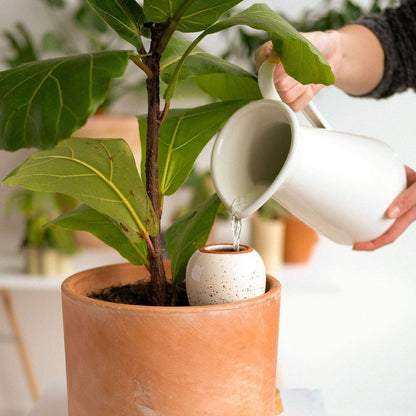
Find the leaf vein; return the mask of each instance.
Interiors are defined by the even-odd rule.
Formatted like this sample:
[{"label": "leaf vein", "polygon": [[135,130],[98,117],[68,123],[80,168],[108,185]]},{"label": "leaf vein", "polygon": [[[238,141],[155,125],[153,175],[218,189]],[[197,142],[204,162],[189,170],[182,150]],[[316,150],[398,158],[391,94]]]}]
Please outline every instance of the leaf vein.
[{"label": "leaf vein", "polygon": [[70,160],[83,166],[90,170],[97,175],[100,179],[104,181],[117,196],[126,208],[143,234],[147,236],[148,234],[144,225],[138,216],[133,207],[130,203],[128,199],[122,193],[113,182],[108,179],[105,175],[95,168],[87,163],[77,158],[73,157],[71,158],[67,156],[59,156],[55,155],[53,156],[44,156],[53,159],[57,159]]}]

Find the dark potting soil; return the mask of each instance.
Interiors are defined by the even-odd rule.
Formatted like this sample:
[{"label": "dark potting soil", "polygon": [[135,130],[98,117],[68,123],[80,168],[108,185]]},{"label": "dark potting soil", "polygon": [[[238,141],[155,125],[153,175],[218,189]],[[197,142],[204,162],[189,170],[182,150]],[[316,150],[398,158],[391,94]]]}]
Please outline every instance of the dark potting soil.
[{"label": "dark potting soil", "polygon": [[[139,283],[116,286],[105,288],[98,292],[89,294],[88,297],[99,300],[121,304],[138,305],[153,306],[154,303],[150,293],[150,283],[139,282]],[[180,284],[175,286],[169,285],[168,290],[169,297],[171,300],[171,306],[189,306],[189,304],[186,293],[185,284]]]}]

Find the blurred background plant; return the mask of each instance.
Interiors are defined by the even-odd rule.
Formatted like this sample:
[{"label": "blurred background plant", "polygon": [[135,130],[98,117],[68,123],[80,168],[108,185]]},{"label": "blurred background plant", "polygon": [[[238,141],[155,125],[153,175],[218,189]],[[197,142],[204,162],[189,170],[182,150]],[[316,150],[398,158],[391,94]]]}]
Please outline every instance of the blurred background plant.
[{"label": "blurred background plant", "polygon": [[[178,218],[193,210],[201,203],[210,198],[215,191],[210,170],[201,170],[194,167],[182,188],[189,191],[188,199],[187,197],[188,202],[178,207],[174,213],[174,218]],[[230,220],[231,218],[230,214],[223,204],[221,204],[216,217],[220,220]]]},{"label": "blurred background plant", "polygon": [[284,219],[291,215],[289,212],[274,200],[270,198],[258,211],[259,215],[265,220],[271,220]]},{"label": "blurred background plant", "polygon": [[[90,48],[94,51],[105,50],[111,45],[111,39],[108,27],[88,8],[85,0],[77,0],[77,4],[75,8],[71,6],[64,0],[34,0],[43,3],[47,6],[49,20],[52,22],[55,29],[46,31],[41,37],[40,41],[36,42],[24,23],[18,22],[15,26],[14,30],[7,30],[3,34],[7,39],[12,50],[12,57],[4,59],[11,68],[34,60],[40,59],[45,56],[57,53],[62,54],[72,54],[80,52],[85,46]],[[80,43],[78,38],[81,33],[84,41]],[[112,38],[116,39],[116,35]]]},{"label": "blurred background plant", "polygon": [[67,196],[55,193],[50,193],[36,192],[20,189],[11,194],[8,199],[6,209],[8,213],[17,212],[23,217],[25,221],[26,229],[21,246],[26,247],[52,248],[66,254],[76,254],[78,247],[73,232],[54,226],[47,226],[48,223],[57,216],[68,210],[76,207],[76,200]]},{"label": "blurred background plant", "polygon": [[254,249],[256,249],[262,258],[268,273],[273,274],[278,273],[284,262],[286,226],[286,220],[291,214],[273,199],[269,199],[255,214],[250,217],[250,243]]}]

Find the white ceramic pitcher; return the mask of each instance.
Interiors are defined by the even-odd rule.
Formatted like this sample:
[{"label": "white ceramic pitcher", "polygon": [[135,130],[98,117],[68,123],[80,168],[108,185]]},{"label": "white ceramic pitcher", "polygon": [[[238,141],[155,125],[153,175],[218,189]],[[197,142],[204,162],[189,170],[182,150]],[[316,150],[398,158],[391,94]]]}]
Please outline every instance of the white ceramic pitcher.
[{"label": "white ceramic pitcher", "polygon": [[279,101],[272,79],[273,67],[267,62],[259,70],[259,85],[265,99],[252,102],[239,110],[228,120],[216,139],[212,153],[211,166],[215,188],[224,205],[232,212],[241,218],[251,215],[269,199],[273,198],[289,211],[319,232],[338,243],[351,245],[356,242],[372,240],[385,232],[392,224],[393,220],[388,219],[385,213],[389,205],[406,187],[406,177],[404,167],[390,147],[375,139],[327,129],[328,125],[312,105],[308,107],[305,115],[314,127],[301,126],[292,110],[285,104]]}]

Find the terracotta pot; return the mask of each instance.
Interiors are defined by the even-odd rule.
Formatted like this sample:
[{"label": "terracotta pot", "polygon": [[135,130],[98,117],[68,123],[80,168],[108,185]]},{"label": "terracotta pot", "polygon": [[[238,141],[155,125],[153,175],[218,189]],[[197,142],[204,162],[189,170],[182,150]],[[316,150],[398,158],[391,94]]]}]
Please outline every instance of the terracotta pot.
[{"label": "terracotta pot", "polygon": [[197,415],[236,416],[275,416],[275,387],[281,285],[268,275],[267,291],[264,295],[244,301],[220,305],[185,307],[157,307],[122,305],[87,298],[87,294],[106,287],[148,279],[148,273],[144,267],[122,264],[89,270],[73,275],[62,284],[63,312],[67,373],[69,416],[193,416]]},{"label": "terracotta pot", "polygon": [[285,263],[305,263],[309,261],[312,255],[314,249],[318,241],[318,237],[317,232],[297,218],[293,216],[286,219],[285,248],[284,259]]},{"label": "terracotta pot", "polygon": [[275,273],[279,271],[283,263],[284,255],[285,225],[285,221],[281,219],[269,220],[263,219],[257,212],[250,217],[250,243],[257,251],[262,258],[268,273]]}]

